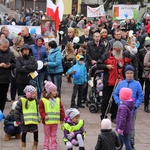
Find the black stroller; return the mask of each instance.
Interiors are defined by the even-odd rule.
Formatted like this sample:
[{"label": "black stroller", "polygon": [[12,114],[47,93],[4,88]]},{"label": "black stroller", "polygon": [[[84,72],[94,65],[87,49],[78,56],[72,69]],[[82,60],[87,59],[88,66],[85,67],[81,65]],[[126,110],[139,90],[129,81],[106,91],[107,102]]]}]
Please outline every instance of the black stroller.
[{"label": "black stroller", "polygon": [[91,88],[89,94],[89,100],[87,102],[87,106],[89,107],[89,111],[92,113],[94,113],[98,112],[101,106],[102,99],[103,93],[103,70],[98,70],[94,73],[93,77],[91,77],[92,71],[94,68],[95,70],[94,65],[93,68],[92,66],[90,70],[89,68],[89,79],[88,84]]}]

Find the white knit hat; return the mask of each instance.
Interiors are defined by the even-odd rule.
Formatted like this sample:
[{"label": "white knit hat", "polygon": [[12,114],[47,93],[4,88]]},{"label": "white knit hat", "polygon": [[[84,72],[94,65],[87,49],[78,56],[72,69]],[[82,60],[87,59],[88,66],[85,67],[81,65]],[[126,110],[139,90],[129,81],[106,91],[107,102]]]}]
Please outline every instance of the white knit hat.
[{"label": "white knit hat", "polygon": [[72,119],[81,113],[75,108],[69,108],[71,109],[67,109],[66,112],[66,116],[70,116],[71,120]]},{"label": "white knit hat", "polygon": [[15,110],[16,106],[18,101],[16,101],[14,102],[13,103],[11,107],[11,110]]},{"label": "white knit hat", "polygon": [[111,122],[110,120],[106,118],[107,119],[103,119],[101,122],[101,129],[112,129]]}]

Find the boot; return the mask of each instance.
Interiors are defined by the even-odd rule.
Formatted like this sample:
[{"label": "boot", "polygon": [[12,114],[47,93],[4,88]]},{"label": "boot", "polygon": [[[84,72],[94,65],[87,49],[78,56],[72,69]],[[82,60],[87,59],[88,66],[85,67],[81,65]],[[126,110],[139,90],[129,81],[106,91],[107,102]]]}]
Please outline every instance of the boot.
[{"label": "boot", "polygon": [[15,135],[16,139],[21,139],[21,134],[17,134]]},{"label": "boot", "polygon": [[83,147],[79,147],[79,150],[85,150],[85,148]]},{"label": "boot", "polygon": [[21,150],[26,150],[26,143],[22,142],[22,145]]},{"label": "boot", "polygon": [[10,135],[6,133],[5,132],[4,141],[9,141],[11,139],[11,135]]},{"label": "boot", "polygon": [[32,150],[37,150],[38,144],[39,143],[34,141],[34,143],[32,147]]}]

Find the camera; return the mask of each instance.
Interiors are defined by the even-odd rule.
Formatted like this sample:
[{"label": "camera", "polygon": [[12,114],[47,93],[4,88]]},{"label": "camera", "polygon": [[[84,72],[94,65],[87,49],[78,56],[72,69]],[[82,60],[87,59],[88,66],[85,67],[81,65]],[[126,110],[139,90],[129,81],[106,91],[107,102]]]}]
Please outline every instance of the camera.
[{"label": "camera", "polygon": [[117,66],[120,70],[123,66],[121,62],[119,61],[118,60]]}]

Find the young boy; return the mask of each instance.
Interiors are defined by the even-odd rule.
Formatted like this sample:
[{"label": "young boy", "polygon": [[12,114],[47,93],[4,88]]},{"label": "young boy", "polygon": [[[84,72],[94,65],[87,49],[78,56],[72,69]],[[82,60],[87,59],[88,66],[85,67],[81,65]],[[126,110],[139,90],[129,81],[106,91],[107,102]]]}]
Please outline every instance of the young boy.
[{"label": "young boy", "polygon": [[[87,79],[87,72],[84,62],[84,57],[81,55],[77,55],[76,58],[76,64],[73,66],[68,70],[68,74],[73,75],[73,81],[74,85],[73,90],[71,101],[71,103],[70,107],[72,108],[76,108],[80,107],[83,108],[86,106],[83,106],[81,102],[82,98],[82,92],[84,85],[85,83],[86,85]],[[78,92],[77,106],[75,103],[75,100],[77,92]]]}]

